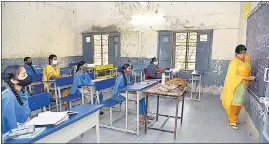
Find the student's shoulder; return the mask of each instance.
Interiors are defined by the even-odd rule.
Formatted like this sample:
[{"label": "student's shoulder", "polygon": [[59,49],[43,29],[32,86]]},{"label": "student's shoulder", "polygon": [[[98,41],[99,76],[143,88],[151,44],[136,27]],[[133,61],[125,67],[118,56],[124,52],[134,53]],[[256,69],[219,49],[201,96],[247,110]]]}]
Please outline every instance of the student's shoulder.
[{"label": "student's shoulder", "polygon": [[118,75],[116,79],[118,80],[123,79],[123,75],[121,74],[119,75]]},{"label": "student's shoulder", "polygon": [[48,64],[44,66],[44,69],[54,68],[50,65]]}]

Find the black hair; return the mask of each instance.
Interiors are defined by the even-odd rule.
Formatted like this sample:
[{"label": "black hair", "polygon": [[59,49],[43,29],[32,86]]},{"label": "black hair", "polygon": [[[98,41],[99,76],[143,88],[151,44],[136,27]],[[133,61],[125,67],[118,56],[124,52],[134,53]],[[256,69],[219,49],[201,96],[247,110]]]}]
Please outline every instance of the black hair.
[{"label": "black hair", "polygon": [[127,79],[125,75],[124,70],[127,70],[128,67],[130,67],[130,64],[127,63],[123,65],[121,71],[122,74],[124,78],[124,84],[127,85]]},{"label": "black hair", "polygon": [[28,62],[26,61],[32,57],[25,57],[24,60],[24,62]]},{"label": "black hair", "polygon": [[150,63],[153,63],[155,59],[156,60],[158,58],[154,57],[152,58]]},{"label": "black hair", "polygon": [[[28,59],[31,59],[31,57],[25,57],[24,60],[24,62],[27,62]],[[30,66],[31,68],[34,73],[35,75],[36,73],[33,67],[32,66],[31,64]]]},{"label": "black hair", "polygon": [[[20,105],[23,105],[23,103],[20,96],[18,95],[17,91],[14,87],[14,85],[11,81],[11,79],[15,79],[16,80],[19,74],[20,70],[20,68],[23,66],[17,65],[12,65],[7,67],[6,67],[4,71],[5,82],[8,84],[12,91],[15,95],[17,100]],[[24,88],[22,88],[22,92],[24,93]]]},{"label": "black hair", "polygon": [[80,61],[77,66],[77,68],[76,72],[78,72],[79,71],[81,66],[82,66],[86,63],[88,63],[84,61]]},{"label": "black hair", "polygon": [[237,54],[240,54],[240,52],[244,51],[242,50],[247,51],[247,48],[245,47],[246,46],[241,44],[237,46],[235,50],[236,55]]},{"label": "black hair", "polygon": [[51,54],[48,59],[49,61],[49,65],[50,63],[51,65],[50,60],[54,60],[52,59],[58,56],[55,56],[57,55]]}]

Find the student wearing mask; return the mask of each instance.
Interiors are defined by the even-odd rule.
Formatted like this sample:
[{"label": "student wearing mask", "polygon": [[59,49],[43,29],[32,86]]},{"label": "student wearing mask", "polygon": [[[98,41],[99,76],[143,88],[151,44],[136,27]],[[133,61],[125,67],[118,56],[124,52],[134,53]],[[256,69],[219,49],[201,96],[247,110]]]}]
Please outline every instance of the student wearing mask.
[{"label": "student wearing mask", "polygon": [[[24,89],[24,87],[31,84],[31,79],[27,74],[25,68],[22,66],[16,65],[13,65],[9,66],[4,70],[5,80],[8,86],[7,85],[8,91],[9,89],[8,94],[3,96],[2,99],[2,109],[6,109],[2,111],[2,122],[4,118],[5,129],[11,129],[16,127],[16,123],[19,122],[19,123],[23,123],[30,119],[29,117],[31,113],[29,106],[28,101],[29,94]],[[9,93],[12,92],[14,93]]]},{"label": "student wearing mask", "polygon": [[[75,94],[82,95],[82,88],[79,86],[84,85],[89,85],[93,83],[87,70],[87,63],[84,61],[80,61],[77,66],[77,69],[75,75],[74,73],[73,83],[71,88],[69,92],[69,94]],[[87,101],[86,103],[91,101],[91,97],[90,99],[91,93],[90,94],[91,89],[88,87],[84,87],[84,96],[86,97]],[[100,95],[100,102],[102,102],[103,96],[104,95]],[[103,114],[103,112],[100,113]]]},{"label": "student wearing mask", "polygon": [[[52,53],[49,57],[49,64],[45,66],[43,72],[43,76],[42,80],[45,81],[53,80],[57,78],[61,77],[60,72],[60,68],[58,64],[57,56],[53,54]],[[51,85],[52,84],[44,83],[44,89],[47,90],[48,90]],[[64,76],[68,76],[66,75],[61,75]]]},{"label": "student wearing mask", "polygon": [[147,68],[147,71],[145,75],[146,75],[146,79],[159,79],[161,78],[157,77],[157,73],[162,72],[166,69],[163,69],[158,66],[158,63],[157,58],[153,57],[151,61]]},{"label": "student wearing mask", "polygon": [[26,71],[26,72],[29,76],[35,74],[36,74],[36,70],[32,67],[32,59],[29,57],[25,57],[24,60],[24,67]]},{"label": "student wearing mask", "polygon": [[[120,90],[127,86],[127,85],[131,85],[130,78],[130,72],[131,72],[130,68],[131,68],[129,64],[124,64],[122,67],[121,75],[118,76],[116,80],[114,88],[112,94],[112,99],[116,100],[117,101],[124,101],[125,99],[125,97],[120,94]],[[144,121],[145,105],[145,98],[144,98],[139,101],[139,107],[140,107],[139,111],[140,117],[140,121]],[[148,117],[148,119],[153,119],[152,117]],[[130,97],[132,97],[131,95],[130,93]]]}]

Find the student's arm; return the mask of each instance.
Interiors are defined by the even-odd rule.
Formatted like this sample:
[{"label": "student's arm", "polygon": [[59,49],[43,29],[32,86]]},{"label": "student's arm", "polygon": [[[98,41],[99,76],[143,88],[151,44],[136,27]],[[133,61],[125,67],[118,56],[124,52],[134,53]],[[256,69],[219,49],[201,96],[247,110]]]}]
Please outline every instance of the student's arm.
[{"label": "student's arm", "polygon": [[80,78],[78,74],[75,74],[73,79],[73,83],[69,93],[72,94],[76,93],[76,92],[79,87],[80,84],[81,86]]},{"label": "student's arm", "polygon": [[165,70],[166,69],[160,68],[157,64],[156,67],[157,68],[156,72],[161,72]]},{"label": "student's arm", "polygon": [[116,79],[114,88],[112,93],[112,97],[117,96],[119,93],[120,87],[120,83],[123,81],[124,82],[123,78],[124,77],[120,76]]},{"label": "student's arm", "polygon": [[[53,67],[48,67],[47,71],[48,75],[48,79],[51,80],[53,80],[62,76],[59,75],[55,75],[55,72],[53,71],[55,71]],[[59,68],[57,67],[58,72],[59,70]]]}]

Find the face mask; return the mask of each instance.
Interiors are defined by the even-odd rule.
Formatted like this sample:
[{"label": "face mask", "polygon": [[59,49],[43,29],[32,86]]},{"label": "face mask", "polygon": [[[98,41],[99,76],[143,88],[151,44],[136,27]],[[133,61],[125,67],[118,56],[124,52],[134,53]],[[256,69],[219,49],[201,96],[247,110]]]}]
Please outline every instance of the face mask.
[{"label": "face mask", "polygon": [[56,65],[58,62],[57,60],[53,60],[52,64]]},{"label": "face mask", "polygon": [[87,69],[87,67],[82,67],[81,69],[84,71],[88,70]]},{"label": "face mask", "polygon": [[154,62],[155,65],[159,64],[158,63],[158,61]]},{"label": "face mask", "polygon": [[32,62],[27,62],[27,65],[31,66],[32,64]]},{"label": "face mask", "polygon": [[24,80],[16,80],[20,83],[17,84],[20,86],[26,86],[30,85],[32,81],[31,77],[27,76]]}]

